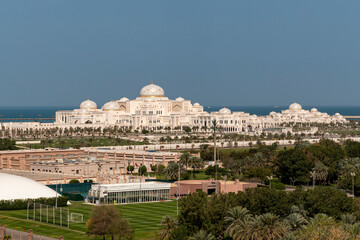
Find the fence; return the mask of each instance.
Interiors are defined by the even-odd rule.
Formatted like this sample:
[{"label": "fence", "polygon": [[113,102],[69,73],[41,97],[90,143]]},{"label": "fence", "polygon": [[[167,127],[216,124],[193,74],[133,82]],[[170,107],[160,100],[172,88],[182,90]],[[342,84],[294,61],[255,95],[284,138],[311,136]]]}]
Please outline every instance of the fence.
[{"label": "fence", "polygon": [[38,221],[57,225],[67,227],[69,228],[70,222],[70,214],[69,209],[64,209],[60,207],[55,208],[57,207],[32,202],[28,202],[27,211],[27,219],[30,220]]},{"label": "fence", "polygon": [[88,193],[91,188],[91,185],[94,183],[77,183],[73,184],[60,184],[46,185],[49,187],[56,191],[56,190],[61,194],[68,197],[69,200],[78,201],[82,201],[87,197]]}]

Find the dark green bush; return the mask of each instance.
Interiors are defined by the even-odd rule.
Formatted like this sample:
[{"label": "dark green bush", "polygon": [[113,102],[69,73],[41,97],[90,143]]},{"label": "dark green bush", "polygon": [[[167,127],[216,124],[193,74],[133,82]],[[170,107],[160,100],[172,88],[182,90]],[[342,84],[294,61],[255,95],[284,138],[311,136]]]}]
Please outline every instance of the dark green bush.
[{"label": "dark green bush", "polygon": [[[14,210],[27,209],[28,202],[32,202],[53,206],[55,206],[56,200],[55,196],[54,198],[45,198],[31,199],[27,199],[7,200],[0,200],[0,210]],[[59,198],[58,196],[58,206],[61,207],[67,206],[68,197],[64,196],[60,196]]]},{"label": "dark green bush", "polygon": [[276,184],[276,189],[279,190],[285,190],[285,185],[283,183],[279,182],[277,183]]}]

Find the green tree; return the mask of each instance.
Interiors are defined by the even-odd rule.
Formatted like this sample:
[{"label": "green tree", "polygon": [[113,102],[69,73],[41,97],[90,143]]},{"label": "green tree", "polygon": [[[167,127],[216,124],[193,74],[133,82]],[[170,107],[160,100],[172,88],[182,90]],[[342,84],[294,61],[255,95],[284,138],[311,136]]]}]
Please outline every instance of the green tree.
[{"label": "green tree", "polygon": [[16,143],[15,141],[8,138],[2,138],[4,139],[0,139],[0,150],[16,150],[17,148],[15,144]]},{"label": "green tree", "polygon": [[69,184],[73,184],[80,183],[80,181],[76,179],[73,179],[69,181]]},{"label": "green tree", "polygon": [[127,171],[129,172],[130,170],[131,174],[134,170],[134,166],[130,165],[128,166],[127,167]]},{"label": "green tree", "polygon": [[188,167],[189,162],[192,157],[190,153],[190,152],[187,151],[185,152],[181,155],[180,160],[181,164],[185,166],[185,169],[189,168]]},{"label": "green tree", "polygon": [[139,174],[143,176],[144,175],[147,173],[147,169],[145,165],[143,165],[139,167],[138,172]]},{"label": "green tree", "polygon": [[180,168],[180,179],[185,178],[186,171],[185,170],[183,167],[183,166],[176,162],[169,162],[167,167],[163,169],[162,173],[163,172],[165,176],[165,179],[174,180],[178,180],[179,176],[179,166]]},{"label": "green tree", "polygon": [[189,240],[214,240],[215,238],[211,233],[207,233],[205,230],[201,230],[199,231],[189,238]]},{"label": "green tree", "polygon": [[281,239],[286,236],[287,229],[286,228],[284,224],[280,219],[279,216],[277,216],[271,213],[266,213],[264,214],[256,217],[251,225],[249,230],[250,234],[252,237],[252,239],[257,239],[270,240]]},{"label": "green tree", "polygon": [[116,235],[119,239],[132,238],[133,232],[128,221],[123,219],[120,213],[116,207],[112,205],[104,205],[102,206],[98,206],[94,207],[92,211],[89,219],[86,225],[87,227],[87,234],[92,235],[99,236],[106,240],[106,236],[110,236],[112,240]]},{"label": "green tree", "polygon": [[250,211],[243,207],[239,206],[229,209],[225,218],[225,221],[229,224],[226,230],[226,234],[231,237],[235,240],[241,240],[245,239],[250,238],[249,233],[249,229],[251,224],[253,220],[253,216],[250,213]]},{"label": "green tree", "polygon": [[207,226],[209,219],[207,214],[207,210],[208,204],[207,194],[203,192],[198,192],[189,195],[185,198],[180,198],[179,206],[181,210],[180,209],[179,221],[180,225],[184,226],[188,230],[189,234],[193,234]]},{"label": "green tree", "polygon": [[169,215],[166,215],[162,217],[160,225],[161,225],[161,229],[159,230],[157,234],[160,240],[168,240],[171,238],[172,234],[172,233],[178,226],[178,222],[174,217]]},{"label": "green tree", "polygon": [[314,164],[308,159],[306,155],[302,150],[298,149],[291,149],[287,150],[284,150],[279,153],[278,158],[275,164],[278,169],[278,173],[282,181],[286,183],[295,184],[303,184],[307,183],[310,179],[310,170],[313,168]]}]

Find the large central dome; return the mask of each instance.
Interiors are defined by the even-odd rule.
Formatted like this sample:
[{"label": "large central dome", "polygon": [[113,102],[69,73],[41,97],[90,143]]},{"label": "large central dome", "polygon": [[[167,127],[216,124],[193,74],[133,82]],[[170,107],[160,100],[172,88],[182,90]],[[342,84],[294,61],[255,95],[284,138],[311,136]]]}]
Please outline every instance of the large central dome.
[{"label": "large central dome", "polygon": [[140,97],[164,97],[165,95],[164,90],[159,86],[152,83],[148,85],[143,87],[140,92]]}]

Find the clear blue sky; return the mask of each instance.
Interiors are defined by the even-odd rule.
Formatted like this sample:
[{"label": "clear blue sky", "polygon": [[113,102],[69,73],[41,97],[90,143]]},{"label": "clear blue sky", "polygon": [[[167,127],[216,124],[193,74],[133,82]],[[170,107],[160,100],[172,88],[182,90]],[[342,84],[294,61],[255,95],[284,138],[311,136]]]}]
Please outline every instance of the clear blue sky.
[{"label": "clear blue sky", "polygon": [[311,0],[291,1],[259,1],[225,1],[195,0],[183,1],[128,0],[124,1],[62,0],[23,1],[0,1],[0,106],[68,106],[77,105],[83,100],[89,98],[101,105],[107,101],[125,96],[131,99],[137,97],[142,86],[154,82],[163,87],[167,96],[174,99],[179,96],[207,105],[231,105],[240,106],[263,105],[287,105],[294,101],[307,105],[359,105],[360,75],[360,1]]}]

